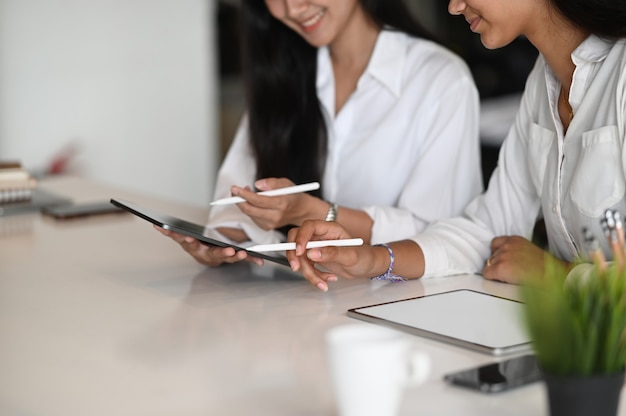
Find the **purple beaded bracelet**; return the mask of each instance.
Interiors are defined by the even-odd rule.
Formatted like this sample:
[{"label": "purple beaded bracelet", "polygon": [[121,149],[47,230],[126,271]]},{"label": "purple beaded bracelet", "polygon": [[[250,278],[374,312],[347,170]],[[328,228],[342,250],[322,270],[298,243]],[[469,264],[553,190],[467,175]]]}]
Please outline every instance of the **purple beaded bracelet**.
[{"label": "purple beaded bracelet", "polygon": [[387,244],[376,244],[375,246],[385,247],[389,253],[390,259],[390,263],[388,268],[386,272],[380,276],[372,277],[371,280],[380,280],[394,282],[401,282],[406,280],[404,277],[397,275],[392,272],[395,262],[395,258],[392,248]]}]

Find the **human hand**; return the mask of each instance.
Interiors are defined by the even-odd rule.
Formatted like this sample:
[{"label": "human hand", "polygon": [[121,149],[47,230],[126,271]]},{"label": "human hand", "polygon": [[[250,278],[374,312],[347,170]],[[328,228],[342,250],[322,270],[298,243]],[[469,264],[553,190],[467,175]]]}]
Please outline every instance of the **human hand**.
[{"label": "human hand", "polygon": [[501,281],[509,283],[520,284],[527,279],[543,275],[545,271],[545,256],[552,256],[525,238],[518,236],[500,236],[493,239],[491,245],[491,254],[482,272],[483,276],[487,279]]},{"label": "human hand", "polygon": [[[387,270],[389,259],[387,250],[383,247],[375,247],[367,245],[352,247],[336,247],[332,246],[305,250],[306,244],[310,241],[343,239],[352,238],[350,234],[339,224],[335,222],[316,220],[306,220],[301,227],[290,229],[287,240],[296,242],[296,250],[287,252],[287,257],[293,271],[300,271],[308,281],[323,291],[328,291],[328,281],[337,281],[337,275],[347,278],[369,277],[383,274]],[[316,268],[314,264],[319,264],[329,272],[322,271]]]},{"label": "human hand", "polygon": [[209,246],[202,243],[198,240],[154,225],[155,229],[162,234],[170,238],[181,245],[181,247],[197,261],[202,264],[210,266],[217,266],[223,263],[234,263],[245,260],[259,265],[263,265],[263,259],[251,256],[245,251],[241,250],[237,251],[231,247],[225,247]]},{"label": "human hand", "polygon": [[[328,209],[328,204],[320,199],[305,193],[299,193],[277,196],[265,196],[254,192],[248,187],[232,186],[231,194],[242,198],[247,201],[237,204],[240,210],[251,218],[256,225],[265,230],[273,230],[288,225],[300,225],[305,219],[318,217],[322,219]],[[294,186],[293,182],[285,178],[265,178],[257,181],[254,186],[260,191],[266,191]]]}]

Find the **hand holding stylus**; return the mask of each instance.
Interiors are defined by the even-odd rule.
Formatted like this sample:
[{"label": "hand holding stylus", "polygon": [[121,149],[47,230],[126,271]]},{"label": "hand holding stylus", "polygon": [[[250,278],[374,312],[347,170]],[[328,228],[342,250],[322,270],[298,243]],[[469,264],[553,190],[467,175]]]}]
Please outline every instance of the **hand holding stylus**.
[{"label": "hand holding stylus", "polygon": [[[260,192],[256,195],[273,196],[277,196],[294,194],[298,193],[307,192],[319,189],[320,185],[317,181],[305,184],[289,186],[284,187]],[[246,202],[246,199],[238,196],[234,196],[227,198],[221,199],[211,202],[210,205],[226,205],[239,203]]]},{"label": "hand holding stylus", "polygon": [[233,186],[231,192],[233,196],[241,198],[244,202],[240,202],[237,206],[241,211],[252,219],[257,226],[264,230],[274,230],[289,225],[299,225],[305,220],[311,218],[324,218],[329,208],[328,203],[310,194],[311,190],[319,189],[319,183],[315,183],[296,185],[287,178],[266,178],[256,181],[255,186],[260,192],[254,192],[249,189]]}]

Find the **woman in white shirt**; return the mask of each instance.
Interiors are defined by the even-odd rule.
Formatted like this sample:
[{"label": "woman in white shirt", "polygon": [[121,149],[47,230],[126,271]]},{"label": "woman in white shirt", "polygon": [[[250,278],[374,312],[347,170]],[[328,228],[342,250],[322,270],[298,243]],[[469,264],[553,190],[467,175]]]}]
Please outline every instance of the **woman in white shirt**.
[{"label": "woman in white shirt", "polygon": [[[452,14],[463,15],[473,32],[480,34],[483,45],[491,49],[504,46],[520,35],[526,36],[541,53],[528,79],[518,115],[501,149],[498,166],[492,176],[487,191],[470,203],[462,216],[441,221],[413,237],[381,247],[366,246],[358,249],[317,249],[309,251],[305,261],[303,245],[309,239],[345,238],[350,233],[331,224],[308,223],[291,235],[299,244],[298,251],[288,253],[294,269],[300,269],[311,282],[326,291],[328,276],[361,277],[400,275],[407,278],[481,272],[485,278],[517,283],[527,275],[544,272],[544,255],[555,256],[568,266],[585,248],[584,226],[597,236],[605,256],[610,259],[613,255],[601,229],[601,217],[608,208],[624,213],[626,158],[624,143],[626,124],[626,3],[612,0],[450,0],[448,9]],[[542,215],[546,224],[550,254],[528,241],[538,215]],[[333,273],[326,274],[313,270],[310,260],[325,266]]]},{"label": "woman in white shirt", "polygon": [[[461,59],[431,40],[427,32],[413,20],[401,0],[320,0],[316,1],[246,0],[242,2],[244,21],[244,62],[247,93],[247,112],[218,174],[215,199],[236,195],[247,201],[238,205],[216,206],[211,209],[208,226],[221,234],[221,238],[240,245],[274,243],[284,240],[286,228],[312,218],[334,218],[354,235],[374,243],[410,237],[439,218],[458,214],[482,189],[478,135],[478,95],[470,73]],[[242,260],[247,257],[245,252],[201,245],[195,240],[161,230],[177,241],[200,262],[211,265]],[[251,189],[264,191],[312,181],[321,181],[321,190],[317,193],[272,197],[257,195]]]}]

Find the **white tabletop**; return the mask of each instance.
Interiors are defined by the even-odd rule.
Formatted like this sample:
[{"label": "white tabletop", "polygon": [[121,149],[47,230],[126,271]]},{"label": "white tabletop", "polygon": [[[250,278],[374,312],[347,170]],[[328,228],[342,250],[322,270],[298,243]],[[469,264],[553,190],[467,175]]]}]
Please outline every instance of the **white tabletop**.
[{"label": "white tabletop", "polygon": [[[331,326],[358,322],[345,314],[350,308],[461,288],[468,288],[516,299],[516,286],[487,281],[478,276],[463,276],[398,283],[340,280],[325,294],[284,267],[240,265],[210,268],[197,264],[172,241],[158,234],[148,223],[130,215],[115,215],[60,222],[35,214],[0,218],[0,414],[37,416],[160,415],[336,415],[327,367],[324,335]],[[427,384],[407,390],[402,403],[401,415],[548,415],[542,382],[501,394],[487,395],[449,386],[441,380],[445,373],[493,361],[493,357],[412,335],[414,345],[432,357],[433,368]],[[44,181],[45,187],[85,201],[120,197],[194,221],[203,222],[207,210],[119,192],[72,178]]]}]

